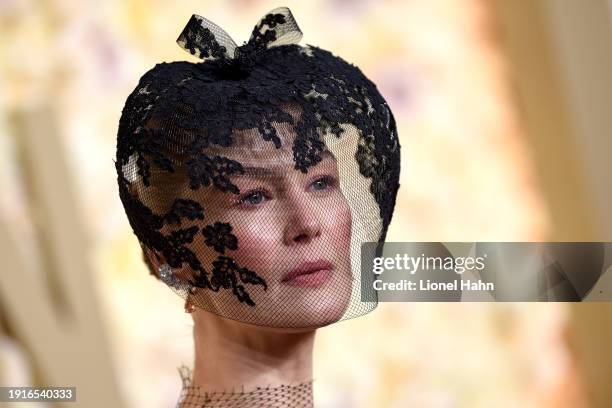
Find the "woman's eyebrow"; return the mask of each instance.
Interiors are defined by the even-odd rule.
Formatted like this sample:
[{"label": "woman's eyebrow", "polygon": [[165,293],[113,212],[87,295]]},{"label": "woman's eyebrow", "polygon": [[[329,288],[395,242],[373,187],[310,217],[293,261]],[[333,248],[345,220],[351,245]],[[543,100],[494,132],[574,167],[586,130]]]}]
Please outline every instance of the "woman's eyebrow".
[{"label": "woman's eyebrow", "polygon": [[[253,166],[246,166],[242,165],[243,173],[236,173],[231,176],[238,177],[268,177],[272,176],[281,177],[288,169],[293,170],[294,169],[293,165],[289,166],[271,166],[267,167]],[[335,159],[332,153],[328,150],[323,150],[320,154],[322,160],[329,158],[331,159]]]}]

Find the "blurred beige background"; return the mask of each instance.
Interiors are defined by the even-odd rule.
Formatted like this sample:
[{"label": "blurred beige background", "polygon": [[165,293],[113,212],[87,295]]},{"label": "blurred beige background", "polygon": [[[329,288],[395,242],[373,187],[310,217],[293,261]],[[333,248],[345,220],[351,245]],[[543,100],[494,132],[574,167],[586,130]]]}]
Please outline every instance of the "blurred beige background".
[{"label": "blurred beige background", "polygon": [[[572,0],[440,0],[182,1],[176,2],[150,1],[0,0],[0,347],[0,385],[76,385],[78,403],[64,406],[168,408],[176,403],[181,385],[177,367],[192,361],[191,319],[183,311],[182,300],[148,274],[118,197],[113,160],[118,120],[125,100],[144,72],[160,61],[195,60],[174,42],[193,12],[210,18],[242,44],[259,18],[274,7],[289,5],[304,35],[301,43],[317,45],[355,64],[375,82],[396,116],[402,147],[401,188],[387,241],[463,241],[612,240],[612,186],[609,180],[612,121],[612,37],[610,4],[605,0],[579,2]],[[612,405],[609,379],[612,374],[612,307],[607,303],[571,304],[403,304],[382,304],[372,314],[323,329],[318,334],[315,358],[315,400],[318,407],[604,407]]]}]

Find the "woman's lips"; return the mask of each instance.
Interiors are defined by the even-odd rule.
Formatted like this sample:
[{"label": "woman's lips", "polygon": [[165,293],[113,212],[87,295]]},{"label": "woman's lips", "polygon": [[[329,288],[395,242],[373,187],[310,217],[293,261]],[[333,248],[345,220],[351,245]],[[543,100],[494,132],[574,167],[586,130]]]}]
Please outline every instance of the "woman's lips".
[{"label": "woman's lips", "polygon": [[306,262],[302,263],[282,277],[281,282],[289,285],[305,287],[308,286],[318,286],[327,281],[331,277],[334,266],[332,263],[326,260],[319,260],[311,262]]}]

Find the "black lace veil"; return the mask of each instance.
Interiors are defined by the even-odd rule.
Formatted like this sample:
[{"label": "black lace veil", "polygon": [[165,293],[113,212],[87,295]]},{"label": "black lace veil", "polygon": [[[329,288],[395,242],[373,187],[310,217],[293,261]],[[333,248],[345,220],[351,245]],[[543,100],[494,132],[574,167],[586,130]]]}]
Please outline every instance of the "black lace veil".
[{"label": "black lace veil", "polygon": [[296,44],[303,36],[288,8],[278,8],[265,15],[253,30],[250,40],[238,47],[226,32],[205,18],[193,15],[176,42],[202,61],[160,62],[142,76],[137,86],[127,99],[119,122],[116,160],[119,194],[132,229],[147,257],[155,256],[164,266],[151,272],[194,305],[227,318],[263,326],[293,328],[317,327],[364,314],[376,307],[375,293],[362,302],[361,242],[384,242],[399,186],[400,148],[393,114],[373,83],[355,66],[321,48]]}]

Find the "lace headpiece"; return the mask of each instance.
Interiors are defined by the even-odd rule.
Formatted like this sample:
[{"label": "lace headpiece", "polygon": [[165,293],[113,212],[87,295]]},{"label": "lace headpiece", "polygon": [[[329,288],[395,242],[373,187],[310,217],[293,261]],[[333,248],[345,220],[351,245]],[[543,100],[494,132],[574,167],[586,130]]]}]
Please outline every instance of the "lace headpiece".
[{"label": "lace headpiece", "polygon": [[363,241],[383,242],[392,216],[399,184],[400,148],[393,114],[373,83],[357,67],[318,47],[297,45],[302,34],[288,8],[276,8],[264,16],[254,28],[249,41],[238,47],[228,34],[209,20],[194,14],[177,40],[179,45],[202,61],[159,63],[143,75],[125,103],[119,123],[116,160],[119,194],[130,224],[151,266],[153,257],[163,265],[150,271],[195,306],[234,320],[272,327],[317,327],[370,312],[376,305],[375,296],[366,296],[368,275],[360,272],[360,248]]}]

